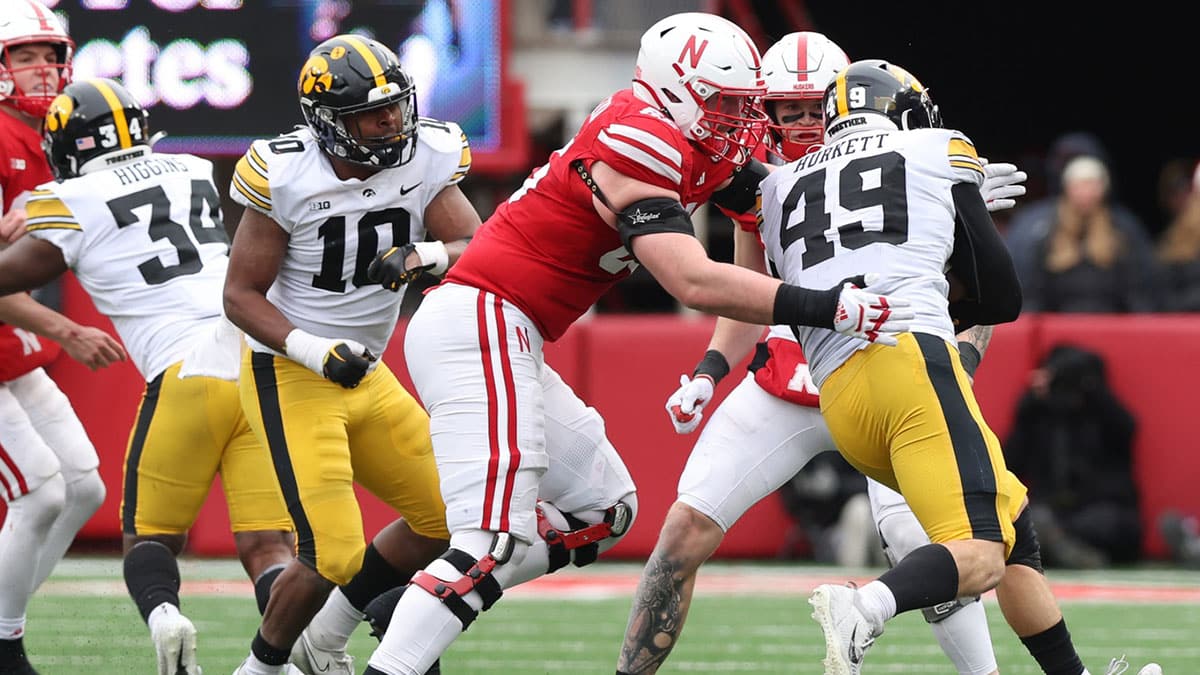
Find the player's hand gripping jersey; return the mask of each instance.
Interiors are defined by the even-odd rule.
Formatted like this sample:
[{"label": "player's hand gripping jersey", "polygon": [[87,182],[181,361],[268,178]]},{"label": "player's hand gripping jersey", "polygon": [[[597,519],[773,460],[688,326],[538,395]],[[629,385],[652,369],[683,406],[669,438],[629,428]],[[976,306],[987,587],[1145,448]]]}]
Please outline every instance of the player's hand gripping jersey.
[{"label": "player's hand gripping jersey", "polygon": [[220,217],[220,197],[212,179],[212,164],[207,160],[187,154],[148,154],[144,158],[112,168],[94,171],[62,183],[47,182],[32,193],[27,204],[27,234],[56,245],[99,311],[110,318],[142,376],[149,380],[186,356],[190,349],[212,332],[223,316],[221,293],[228,261],[229,240]]},{"label": "player's hand gripping jersey", "polygon": [[[368,280],[367,269],[379,251],[426,239],[424,215],[426,207],[444,187],[460,182],[470,169],[470,149],[465,135],[455,123],[421,119],[414,159],[398,167],[383,170],[366,179],[339,180],[310,130],[303,128],[271,140],[257,140],[237,164],[231,194],[235,201],[268,215],[291,235],[287,253],[267,298],[298,328],[319,336],[335,336],[357,340],[375,355],[384,353],[398,318],[401,296]],[[275,353],[271,349],[246,336],[254,351]]]},{"label": "player's hand gripping jersey", "polygon": [[690,143],[671,120],[626,89],[601,102],[568,145],[553,153],[547,163],[535,170],[525,182],[479,229],[470,246],[445,279],[489,291],[517,305],[534,321],[546,340],[554,341],[614,284],[627,276],[638,266],[614,229],[601,218],[593,204],[593,194],[571,165],[579,159],[588,170],[598,160],[626,176],[677,192],[689,213],[702,203],[734,172],[732,162],[714,159]]},{"label": "player's hand gripping jersey", "polygon": [[[826,287],[866,269],[881,275],[873,291],[910,299],[914,313],[912,331],[933,334],[953,343],[955,331],[948,314],[946,264],[954,248],[955,208],[950,188],[956,183],[982,184],[984,174],[973,144],[960,132],[944,129],[872,130],[851,134],[772,173],[761,185],[761,232],[768,257],[784,281],[813,288]],[[817,384],[866,343],[823,329],[799,327],[800,340]]]}]

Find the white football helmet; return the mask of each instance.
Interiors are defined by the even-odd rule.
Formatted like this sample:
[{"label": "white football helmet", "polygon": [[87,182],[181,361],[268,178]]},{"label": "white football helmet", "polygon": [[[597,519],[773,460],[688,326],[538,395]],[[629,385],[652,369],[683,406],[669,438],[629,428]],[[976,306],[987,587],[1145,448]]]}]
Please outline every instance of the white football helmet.
[{"label": "white football helmet", "polygon": [[[0,103],[10,106],[33,117],[43,117],[54,99],[70,81],[74,45],[57,16],[43,5],[35,0],[6,0],[0,14]],[[28,44],[49,44],[56,50],[59,79],[56,90],[49,92],[24,92],[14,79],[14,74],[26,70],[46,69],[42,65],[18,67],[13,67],[10,52],[17,47]]]},{"label": "white football helmet", "polygon": [[685,136],[716,157],[743,165],[761,141],[767,119],[761,108],[761,96],[767,91],[761,73],[761,56],[746,33],[732,22],[713,14],[690,12],[667,16],[649,28],[642,37],[633,80],[635,95],[665,111]]},{"label": "white football helmet", "polygon": [[809,100],[820,102],[826,89],[839,71],[849,65],[849,60],[843,50],[826,36],[817,32],[795,32],[786,35],[767,50],[763,56],[763,74],[767,88],[764,105],[768,118],[771,144],[784,160],[791,161],[803,156],[811,147],[820,143],[824,135],[824,125],[821,119],[806,123],[777,113],[777,102],[783,100]]}]

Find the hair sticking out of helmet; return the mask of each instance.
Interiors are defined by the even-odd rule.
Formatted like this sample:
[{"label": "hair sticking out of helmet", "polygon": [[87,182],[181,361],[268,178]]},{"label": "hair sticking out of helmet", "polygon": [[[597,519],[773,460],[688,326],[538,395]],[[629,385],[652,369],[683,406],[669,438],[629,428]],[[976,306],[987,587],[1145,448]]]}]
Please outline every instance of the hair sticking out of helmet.
[{"label": "hair sticking out of helmet", "polygon": [[749,160],[753,151],[761,141],[767,119],[761,108],[761,97],[766,90],[761,71],[761,59],[757,48],[742,29],[718,15],[692,12],[670,15],[651,26],[642,37],[633,81],[635,95],[664,111],[675,123],[684,135],[714,157],[730,161],[740,166]]},{"label": "hair sticking out of helmet", "polygon": [[56,179],[63,180],[137,159],[149,153],[151,142],[148,114],[124,86],[112,79],[96,78],[75,82],[69,85],[50,104],[43,123],[43,148]]},{"label": "hair sticking out of helmet", "polygon": [[348,162],[378,169],[399,166],[411,160],[416,151],[418,111],[414,83],[403,70],[395,53],[376,40],[352,34],[343,34],[326,40],[312,50],[299,75],[298,88],[303,116],[322,149],[331,156]]},{"label": "hair sticking out of helmet", "polygon": [[6,0],[2,9],[3,19],[0,23],[0,105],[6,105],[34,118],[45,116],[48,106],[70,81],[74,45],[55,14],[36,0]]},{"label": "hair sticking out of helmet", "polygon": [[847,133],[864,129],[887,128],[904,130],[942,126],[940,113],[925,87],[907,70],[883,60],[873,59],[855,62],[839,72],[826,91],[824,99],[826,139],[833,140]]},{"label": "hair sticking out of helmet", "polygon": [[795,32],[784,36],[764,53],[762,70],[767,89],[764,99],[764,108],[770,120],[768,124],[768,149],[786,161],[792,161],[806,154],[810,148],[822,142],[825,130],[822,112],[822,100],[825,90],[839,71],[848,65],[849,61],[842,49],[823,34],[815,32]]}]

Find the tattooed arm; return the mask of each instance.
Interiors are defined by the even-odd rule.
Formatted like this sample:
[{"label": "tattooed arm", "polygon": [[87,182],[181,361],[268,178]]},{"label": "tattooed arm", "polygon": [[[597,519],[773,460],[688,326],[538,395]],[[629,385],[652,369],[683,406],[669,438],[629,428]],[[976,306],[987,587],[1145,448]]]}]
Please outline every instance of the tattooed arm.
[{"label": "tattooed arm", "polygon": [[973,382],[975,371],[988,347],[993,334],[994,327],[989,325],[976,325],[957,335],[960,358],[965,369]]}]

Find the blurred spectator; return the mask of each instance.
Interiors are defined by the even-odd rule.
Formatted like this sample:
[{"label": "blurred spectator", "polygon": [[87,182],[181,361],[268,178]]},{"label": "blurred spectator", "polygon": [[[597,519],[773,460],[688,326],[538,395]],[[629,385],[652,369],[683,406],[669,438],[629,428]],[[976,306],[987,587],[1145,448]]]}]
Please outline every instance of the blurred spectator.
[{"label": "blurred spectator", "polygon": [[1163,268],[1165,288],[1163,299],[1165,311],[1186,312],[1200,311],[1200,167],[1196,167],[1193,178],[1188,181],[1189,190],[1179,206],[1175,216],[1161,237],[1158,249],[1158,256]]},{"label": "blurred spectator", "polygon": [[784,507],[796,522],[785,537],[778,555],[782,559],[797,558],[806,545],[814,560],[821,563],[852,567],[876,566],[886,564],[870,507],[864,476],[846,462],[838,452],[821,452],[779,490]]},{"label": "blurred spectator", "polygon": [[1195,569],[1200,568],[1200,521],[1194,516],[1186,516],[1175,510],[1167,510],[1159,517],[1158,524],[1161,533],[1167,546],[1171,559],[1182,566]]},{"label": "blurred spectator", "polygon": [[1155,311],[1160,295],[1155,287],[1148,286],[1143,278],[1144,271],[1158,265],[1150,249],[1131,245],[1129,230],[1142,228],[1140,222],[1130,222],[1124,228],[1117,225],[1118,214],[1107,202],[1111,178],[1104,163],[1096,157],[1081,154],[1068,162],[1062,174],[1062,193],[1044,219],[1046,234],[1036,245],[1035,264],[1022,279],[1026,309],[1031,311],[1116,313]]},{"label": "blurred spectator", "polygon": [[[1100,160],[1107,169],[1111,166],[1107,149],[1097,137],[1087,132],[1072,132],[1060,136],[1051,146],[1042,172],[1031,171],[1030,187],[1031,195],[1037,192],[1036,186],[1042,185],[1046,194],[1042,198],[1017,207],[1003,231],[1018,275],[1026,291],[1026,309],[1031,312],[1046,309],[1037,305],[1040,298],[1028,296],[1042,267],[1044,245],[1056,225],[1064,170],[1069,162],[1079,156],[1088,156]],[[1154,261],[1153,242],[1142,222],[1130,209],[1114,199],[1110,169],[1109,188],[1105,196],[1105,208],[1129,255],[1135,260]],[[1161,287],[1160,270],[1151,263],[1144,268],[1132,270],[1138,288],[1145,289],[1147,297],[1156,297],[1153,292]]]},{"label": "blurred spectator", "polygon": [[1138,559],[1142,537],[1137,489],[1132,476],[1132,450],[1136,421],[1107,385],[1105,362],[1100,356],[1072,345],[1055,345],[1032,375],[1031,387],[1019,401],[1015,422],[1004,449],[1008,466],[1029,488],[1032,514],[1041,541],[1043,558],[1048,565],[1090,569]]}]

